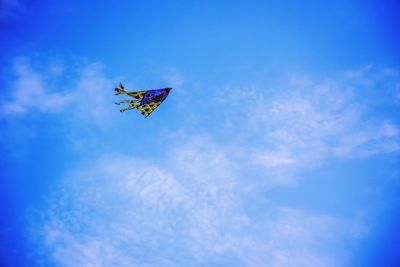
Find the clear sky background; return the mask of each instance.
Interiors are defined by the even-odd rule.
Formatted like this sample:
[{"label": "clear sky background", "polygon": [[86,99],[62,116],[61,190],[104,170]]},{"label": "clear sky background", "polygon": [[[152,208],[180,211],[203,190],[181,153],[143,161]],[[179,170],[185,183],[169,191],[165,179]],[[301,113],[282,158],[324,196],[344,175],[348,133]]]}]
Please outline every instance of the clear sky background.
[{"label": "clear sky background", "polygon": [[[306,267],[399,266],[400,224],[400,2],[393,0],[283,1],[49,1],[0,0],[0,266],[58,267],[93,266],[150,267],[195,266]],[[125,98],[113,95],[113,89],[121,80],[129,90],[169,87],[174,88],[165,102],[147,120],[134,111],[121,113],[114,102]]]}]

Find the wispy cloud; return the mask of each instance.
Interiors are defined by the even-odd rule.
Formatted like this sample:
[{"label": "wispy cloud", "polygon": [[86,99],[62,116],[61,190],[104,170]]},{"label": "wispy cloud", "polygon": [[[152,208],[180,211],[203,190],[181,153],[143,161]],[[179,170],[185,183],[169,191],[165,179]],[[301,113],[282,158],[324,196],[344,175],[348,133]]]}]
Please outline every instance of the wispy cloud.
[{"label": "wispy cloud", "polygon": [[[400,138],[399,125],[389,116],[384,118],[374,110],[394,104],[393,99],[396,93],[396,86],[399,76],[395,70],[375,70],[379,74],[365,76],[366,71],[371,72],[372,66],[368,66],[351,74],[349,78],[345,75],[338,81],[315,82],[309,77],[294,76],[287,85],[282,84],[282,90],[263,88],[252,86],[245,88],[228,88],[219,99],[228,112],[237,109],[241,112],[234,112],[234,116],[224,116],[230,123],[220,123],[224,125],[233,125],[242,146],[238,149],[249,156],[249,163],[264,168],[270,175],[269,184],[280,184],[291,183],[295,180],[293,175],[296,171],[318,167],[326,160],[332,158],[349,158],[369,156],[378,154],[398,152],[400,148]],[[378,94],[382,97],[377,99],[375,103],[370,101],[373,94]]]},{"label": "wispy cloud", "polygon": [[200,138],[186,144],[174,151],[172,155],[183,154],[182,160],[170,161],[166,164],[157,164],[134,158],[118,155],[107,156],[100,159],[91,166],[66,176],[63,184],[50,200],[50,206],[35,226],[42,231],[34,237],[41,248],[42,256],[49,257],[61,266],[182,266],[207,266],[232,264],[234,266],[273,266],[277,267],[296,266],[342,266],[342,259],[332,249],[331,244],[353,237],[352,224],[324,215],[314,214],[300,210],[271,206],[262,208],[269,215],[264,217],[245,210],[245,200],[242,189],[235,182],[238,178],[230,172],[230,167],[224,163],[226,157],[212,147],[208,148]]},{"label": "wispy cloud", "polygon": [[[198,181],[186,184],[168,170],[141,160],[122,156],[116,155],[102,159],[91,168],[70,176],[66,186],[68,193],[62,195],[59,201],[54,201],[54,208],[49,211],[51,215],[45,226],[44,236],[48,241],[48,247],[55,257],[69,253],[77,247],[88,247],[85,251],[93,249],[91,243],[86,243],[86,240],[93,240],[101,244],[105,242],[110,243],[111,249],[98,259],[105,266],[117,264],[115,258],[125,258],[127,263],[119,266],[135,266],[141,263],[160,266],[170,266],[169,260],[174,267],[177,263],[186,259],[197,262],[201,260],[205,252],[217,245],[212,243],[217,241],[218,212],[226,211],[218,201],[208,199],[208,190],[205,183]],[[73,262],[86,260],[85,255],[77,251],[72,258],[67,256],[61,263],[66,266],[72,266]],[[65,205],[74,210],[74,214],[70,214],[70,210],[58,209]],[[111,251],[119,251],[123,257],[115,257]],[[79,227],[87,228],[84,233],[80,232]],[[73,189],[77,184],[84,186]],[[218,195],[221,199],[226,196]],[[76,230],[73,225],[79,226]]]},{"label": "wispy cloud", "polygon": [[74,116],[95,122],[109,114],[109,110],[105,110],[109,104],[106,100],[109,95],[112,95],[112,86],[116,83],[105,77],[102,71],[103,67],[100,63],[79,62],[82,64],[71,63],[66,66],[62,63],[52,62],[37,62],[28,58],[19,58],[15,60],[13,68],[15,79],[11,83],[7,91],[9,95],[5,99],[1,105],[3,116],[13,116],[17,115],[21,116],[31,113],[57,113],[74,111]]},{"label": "wispy cloud", "polygon": [[49,76],[52,72],[51,70],[43,72],[33,69],[28,59],[24,58],[18,58],[14,64],[14,72],[16,76],[16,79],[12,85],[10,96],[10,100],[2,103],[2,111],[3,115],[21,115],[32,111],[49,112],[56,112],[62,110],[72,102],[73,98],[71,94],[67,92],[61,92],[55,88],[55,85],[49,82]]},{"label": "wispy cloud", "polygon": [[[343,220],[331,215],[317,213],[269,202],[267,195],[260,211],[248,210],[251,194],[257,190],[291,184],[302,178],[301,172],[322,166],[330,158],[357,158],[399,151],[399,126],[388,116],[376,116],[370,110],[371,106],[359,95],[361,91],[379,89],[375,81],[360,82],[364,74],[354,73],[335,82],[315,82],[311,77],[295,76],[279,90],[270,90],[256,86],[219,91],[213,95],[219,102],[210,101],[207,108],[220,112],[219,125],[225,130],[233,132],[224,142],[217,143],[218,130],[211,130],[204,134],[185,134],[188,125],[184,122],[178,126],[185,129],[169,136],[170,145],[158,159],[136,157],[118,154],[105,156],[97,160],[88,159],[91,165],[67,174],[46,207],[40,209],[42,214],[31,224],[40,256],[61,266],[214,266],[222,265],[237,266],[315,266],[328,267],[345,266],[346,252],[338,252],[337,247],[346,247],[345,242],[356,237],[364,231],[361,223]],[[70,121],[73,128],[82,124],[97,127],[106,125],[115,113],[109,95],[114,82],[105,75],[101,63],[89,63],[70,75],[66,66],[54,64],[45,71],[39,71],[30,64],[22,62],[17,73],[19,78],[8,102],[2,104],[4,116],[24,115],[32,111],[41,114],[50,112]],[[64,87],[59,88],[53,78],[66,73],[72,77]],[[183,78],[175,70],[166,73],[170,82],[183,83]],[[60,100],[56,106],[44,103],[44,95]],[[398,78],[393,70],[381,75],[391,75],[393,82]],[[26,93],[34,98],[34,105],[27,100]],[[30,87],[18,85],[26,82]]]},{"label": "wispy cloud", "polygon": [[[105,67],[102,63],[96,62],[91,62],[85,59],[74,59],[59,61],[50,59],[46,60],[40,57],[31,58],[27,57],[15,58],[10,72],[12,76],[5,89],[3,95],[3,99],[0,103],[0,115],[6,118],[16,116],[22,117],[28,114],[54,114],[66,117],[75,123],[84,123],[88,125],[99,126],[103,126],[109,122],[112,114],[117,114],[118,109],[112,104],[115,102],[113,89],[117,84],[120,79],[108,77],[105,73]],[[180,86],[184,83],[184,78],[176,68],[163,68],[156,71],[155,73],[160,76],[165,86]]]}]

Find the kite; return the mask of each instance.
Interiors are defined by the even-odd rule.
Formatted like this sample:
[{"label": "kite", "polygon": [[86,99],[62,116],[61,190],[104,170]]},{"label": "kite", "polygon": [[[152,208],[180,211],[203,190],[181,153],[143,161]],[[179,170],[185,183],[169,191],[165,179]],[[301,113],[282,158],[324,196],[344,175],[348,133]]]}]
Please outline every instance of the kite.
[{"label": "kite", "polygon": [[126,94],[130,96],[135,99],[125,100],[114,103],[118,105],[122,103],[126,103],[130,107],[120,109],[120,112],[124,112],[128,110],[135,109],[139,111],[146,118],[165,100],[169,93],[172,88],[153,89],[149,90],[135,91],[126,91],[121,83],[118,87],[114,89],[116,93],[115,95]]}]

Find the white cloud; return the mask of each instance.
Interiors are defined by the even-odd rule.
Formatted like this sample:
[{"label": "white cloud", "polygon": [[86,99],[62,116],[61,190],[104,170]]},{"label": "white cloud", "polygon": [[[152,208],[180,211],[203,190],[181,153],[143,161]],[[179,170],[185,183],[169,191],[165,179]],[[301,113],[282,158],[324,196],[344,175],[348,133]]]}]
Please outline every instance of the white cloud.
[{"label": "white cloud", "polygon": [[118,108],[114,105],[115,99],[113,98],[115,83],[112,79],[106,77],[103,72],[103,65],[99,63],[90,63],[83,68],[76,79],[76,84],[74,85],[73,96],[75,100],[74,103],[74,110],[73,123],[81,122],[87,125],[104,126],[108,125],[114,115],[118,114]]},{"label": "white cloud", "polygon": [[[224,91],[220,101],[228,112],[238,109],[240,113],[232,113],[232,116],[226,116],[228,122],[220,125],[234,125],[238,146],[237,150],[248,158],[248,164],[264,168],[266,181],[270,186],[292,184],[296,181],[296,172],[320,166],[326,160],[332,158],[349,158],[370,156],[378,154],[400,152],[400,135],[399,126],[390,117],[390,113],[386,118],[377,110],[384,105],[391,105],[395,92],[395,86],[398,76],[394,70],[377,71],[376,75],[369,74],[368,81],[359,82],[366,77],[365,72],[371,72],[372,66],[368,66],[351,74],[350,77],[334,82],[313,82],[309,77],[295,76],[288,85],[282,85],[282,90],[256,87],[234,89],[230,88]],[[380,90],[381,97],[374,102],[371,94]],[[388,75],[392,78],[387,79]]]},{"label": "white cloud", "polygon": [[[167,170],[140,160],[127,157],[115,156],[103,158],[90,169],[67,177],[66,194],[60,195],[57,191],[55,206],[50,211],[51,216],[43,229],[49,250],[61,266],[73,266],[78,262],[91,262],[88,253],[96,258],[97,266],[135,266],[144,263],[153,266],[169,266],[168,261],[175,262],[182,261],[185,256],[194,261],[201,261],[204,251],[220,244],[224,240],[218,240],[218,212],[224,212],[225,208],[217,201],[208,199],[209,189],[200,181],[194,181],[192,185],[185,185]],[[118,260],[126,258],[126,265]],[[104,247],[96,244],[109,244]],[[123,255],[114,255],[116,251]],[[222,194],[218,198],[226,198]],[[98,251],[101,247],[100,256]]]},{"label": "white cloud", "polygon": [[241,254],[246,263],[245,266],[270,266],[274,267],[307,266],[318,266],[322,267],[335,266],[347,266],[346,261],[350,255],[346,254],[343,243],[346,238],[350,239],[355,238],[363,231],[362,227],[358,224],[336,219],[336,218],[324,215],[314,214],[301,210],[289,208],[277,208],[274,213],[267,216],[261,221],[253,222],[253,226],[248,228],[248,234],[241,242],[242,246],[238,247],[237,253]]},{"label": "white cloud", "polygon": [[[94,161],[93,165],[69,174],[54,194],[40,219],[31,226],[34,231],[41,230],[33,237],[41,250],[38,257],[48,256],[58,266],[198,266],[223,265],[284,267],[297,266],[330,267],[345,266],[346,252],[338,252],[337,247],[346,247],[345,242],[362,232],[359,224],[341,220],[330,216],[268,203],[257,212],[248,210],[248,195],[254,193],[256,189],[292,184],[299,178],[299,172],[320,166],[329,158],[363,157],[399,151],[399,126],[388,119],[371,115],[366,104],[361,101],[353,87],[344,82],[336,83],[315,83],[311,78],[299,76],[292,79],[288,89],[263,91],[255,86],[241,90],[231,90],[219,98],[224,107],[221,111],[229,122],[221,125],[234,125],[234,144],[217,145],[212,132],[203,136],[174,136],[177,140],[159,161],[146,160],[124,155],[109,155]],[[56,76],[69,71],[54,65],[49,70],[50,74],[36,71],[29,64],[21,65],[19,72],[20,82],[30,85],[20,87],[18,81],[11,101],[2,106],[7,115],[25,114],[29,111],[50,112],[62,111],[64,115],[71,115],[71,125],[83,124],[103,126],[115,112],[115,107],[108,101],[113,82],[102,74],[102,65],[95,63],[87,65],[72,75],[72,81],[60,92],[44,86]],[[59,105],[47,104],[42,99],[44,95],[52,98]],[[180,84],[184,80],[173,75],[171,79]],[[361,86],[373,86],[374,82],[366,82]],[[361,74],[354,75],[350,79],[360,79]],[[32,104],[27,97],[34,99]]]},{"label": "white cloud", "polygon": [[300,266],[325,267],[342,266],[345,257],[332,249],[332,245],[355,236],[347,229],[353,224],[324,215],[270,205],[262,208],[261,214],[246,211],[246,193],[238,180],[245,178],[238,176],[225,151],[205,137],[182,140],[182,145],[172,150],[165,160],[157,163],[120,155],[110,155],[97,160],[90,166],[66,176],[63,183],[50,200],[50,208],[39,210],[43,215],[32,228],[41,231],[33,237],[42,249],[38,257],[49,257],[59,266],[207,266],[233,264],[239,266],[267,266],[277,267]]},{"label": "white cloud", "polygon": [[56,91],[53,84],[49,83],[46,79],[46,74],[33,69],[30,65],[28,59],[17,59],[14,65],[14,70],[17,77],[12,87],[11,94],[11,100],[4,103],[1,105],[3,115],[21,115],[32,111],[49,112],[56,112],[62,110],[72,102],[73,98],[70,93]]},{"label": "white cloud", "polygon": [[[112,116],[119,115],[119,108],[113,104],[116,100],[113,89],[119,79],[107,77],[104,72],[104,65],[98,62],[90,62],[81,58],[75,61],[43,60],[36,58],[21,57],[14,60],[14,64],[11,71],[12,75],[3,95],[4,100],[0,102],[0,115],[6,118],[22,117],[31,114],[39,115],[48,114],[55,114],[77,125],[105,126],[110,124]],[[164,68],[156,71],[155,75],[160,76],[165,85],[176,87],[183,85],[184,77],[174,68]]]},{"label": "white cloud", "polygon": [[110,124],[112,116],[118,114],[118,109],[113,103],[113,88],[116,82],[106,77],[103,72],[103,65],[99,63],[81,62],[68,64],[54,61],[43,62],[34,60],[27,58],[17,58],[13,68],[15,79],[10,82],[9,88],[5,93],[4,99],[0,105],[0,113],[2,117],[8,119],[23,118],[28,115],[39,116],[45,114],[51,114],[56,117],[53,118],[72,123],[75,127],[82,125],[87,128],[94,127],[103,127]]}]

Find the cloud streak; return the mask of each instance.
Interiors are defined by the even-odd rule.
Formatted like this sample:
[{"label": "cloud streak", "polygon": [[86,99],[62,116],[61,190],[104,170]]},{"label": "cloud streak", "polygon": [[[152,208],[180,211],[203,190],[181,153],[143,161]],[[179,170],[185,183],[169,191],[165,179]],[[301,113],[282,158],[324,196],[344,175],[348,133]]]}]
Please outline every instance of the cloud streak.
[{"label": "cloud streak", "polygon": [[[228,88],[219,99],[228,112],[238,108],[240,113],[234,112],[229,116],[225,116],[226,121],[220,123],[228,128],[233,126],[237,133],[238,144],[242,144],[238,150],[249,156],[248,164],[263,168],[270,178],[267,183],[277,185],[292,184],[296,179],[294,174],[299,171],[316,168],[329,159],[336,158],[357,158],[389,153],[396,153],[400,151],[400,133],[398,124],[393,120],[372,115],[371,108],[380,108],[384,105],[396,105],[392,100],[396,93],[396,83],[399,77],[394,70],[375,75],[368,75],[368,80],[364,79],[365,71],[371,71],[369,66],[337,82],[321,82],[317,83],[306,77],[294,77],[289,85],[283,86],[281,90],[272,90],[253,87],[236,89]],[[374,103],[367,102],[371,97],[378,90],[382,90],[381,97]]]},{"label": "cloud streak", "polygon": [[[45,206],[40,208],[41,215],[35,215],[30,226],[33,241],[37,256],[56,266],[264,266],[280,267],[295,266],[331,267],[346,266],[347,255],[345,251],[337,251],[337,247],[345,247],[348,240],[356,240],[363,232],[363,224],[305,210],[270,202],[267,195],[262,197],[262,204],[254,204],[252,196],[260,190],[294,185],[299,179],[305,179],[302,172],[315,170],[331,158],[350,159],[399,152],[399,126],[388,116],[377,117],[369,112],[369,103],[363,102],[359,92],[367,88],[376,89],[376,81],[363,81],[363,73],[371,68],[367,68],[337,82],[314,82],[311,78],[295,77],[280,90],[270,90],[256,86],[216,92],[211,98],[220,100],[207,105],[208,109],[222,113],[216,122],[223,131],[232,132],[223,142],[217,143],[218,131],[212,130],[206,134],[190,134],[177,130],[167,138],[171,145],[165,146],[165,152],[157,160],[120,153],[87,160],[90,164],[67,174]],[[89,63],[72,74],[64,66],[47,64],[48,71],[39,70],[27,61],[19,61],[15,67],[17,78],[9,99],[1,105],[4,118],[22,118],[28,114],[51,114],[68,122],[72,130],[83,126],[93,129],[107,127],[116,112],[109,99],[113,81],[103,74],[103,66],[98,63]],[[59,88],[57,78],[61,75],[70,75],[69,83]],[[181,85],[184,79],[175,71],[171,71],[171,81]],[[106,130],[100,137],[104,139],[124,137],[117,132],[110,136]],[[177,126],[186,129],[191,125],[183,122]],[[84,147],[89,147],[87,138],[82,141]],[[191,103],[189,93],[184,100]],[[391,74],[395,82],[397,77],[392,70]],[[252,205],[256,205],[255,211],[248,208]]]},{"label": "cloud streak", "polygon": [[[60,266],[159,266],[214,266],[232,264],[236,266],[273,266],[277,267],[290,266],[342,266],[337,254],[330,249],[332,242],[343,242],[343,238],[353,237],[353,233],[347,229],[354,227],[351,223],[323,215],[314,214],[300,210],[271,206],[262,208],[270,214],[264,217],[245,210],[245,202],[242,191],[235,182],[237,178],[226,165],[220,163],[225,157],[210,149],[203,147],[207,144],[196,140],[176,149],[173,153],[183,154],[184,162],[179,160],[173,165],[168,161],[168,167],[134,158],[118,155],[102,157],[91,166],[66,176],[63,184],[50,201],[51,205],[34,229],[40,229],[33,238],[39,242],[42,255],[48,257]],[[215,159],[210,165],[206,159]]]},{"label": "cloud streak", "polygon": [[2,105],[2,112],[4,116],[17,115],[21,115],[36,110],[42,112],[57,112],[62,110],[70,104],[74,100],[71,94],[64,92],[57,92],[46,79],[47,74],[33,69],[30,65],[27,59],[20,58],[14,64],[14,72],[17,77],[13,85],[11,92],[11,99]]}]

